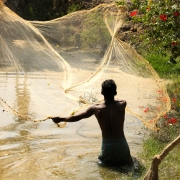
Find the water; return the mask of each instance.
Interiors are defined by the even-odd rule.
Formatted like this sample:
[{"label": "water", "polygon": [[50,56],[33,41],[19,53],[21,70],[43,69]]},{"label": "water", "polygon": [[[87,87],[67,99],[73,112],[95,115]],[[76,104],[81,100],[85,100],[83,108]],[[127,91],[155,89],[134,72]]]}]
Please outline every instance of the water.
[{"label": "water", "polygon": [[[132,176],[132,170],[128,172],[121,168],[107,168],[98,166],[96,161],[100,151],[101,145],[101,132],[95,117],[93,117],[74,123],[69,123],[63,128],[59,128],[50,120],[39,123],[35,123],[22,118],[10,112],[4,111],[4,107],[0,105],[0,180],[19,179],[35,180],[78,179],[97,180],[126,179]],[[30,114],[34,119],[44,116],[53,114],[58,115],[58,113],[64,111],[70,104],[72,109],[77,108],[78,104],[69,102],[65,107],[61,103],[63,99],[61,91],[56,88],[56,83],[47,86],[48,80],[44,78],[35,77],[33,80],[34,84],[25,77],[2,75],[0,77],[0,82],[1,98],[5,99],[11,107],[15,109],[20,113],[24,115]],[[127,114],[126,113],[125,130],[125,134],[130,147],[132,156],[136,156],[141,151],[142,139],[142,129],[143,125],[140,120]],[[40,83],[42,87],[46,85],[46,90],[37,92]],[[37,98],[39,103],[36,103]]]}]

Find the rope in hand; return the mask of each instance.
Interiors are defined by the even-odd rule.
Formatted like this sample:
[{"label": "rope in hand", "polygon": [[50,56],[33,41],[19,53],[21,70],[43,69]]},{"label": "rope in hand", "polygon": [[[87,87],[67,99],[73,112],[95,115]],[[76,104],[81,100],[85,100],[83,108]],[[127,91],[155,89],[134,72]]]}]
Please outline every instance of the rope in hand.
[{"label": "rope in hand", "polygon": [[31,118],[27,116],[21,114],[17,111],[7,104],[7,102],[0,97],[0,100],[1,104],[5,110],[4,111],[6,110],[7,111],[17,115],[20,117],[25,118],[23,119],[29,120],[35,122],[40,122],[45,121],[49,119],[51,119],[51,117],[50,116],[43,119],[40,119],[34,120]]},{"label": "rope in hand", "polygon": [[[92,88],[91,93],[87,92],[84,93],[84,97],[80,96],[78,101],[80,106],[81,107],[79,107],[70,114],[73,115],[81,109],[82,109],[82,104],[88,105],[99,101],[96,98],[96,92],[93,92],[94,88],[93,90]],[[5,111],[10,112],[18,116],[23,118],[24,119],[34,122],[40,122],[45,121],[49,119],[53,119],[52,118],[51,116],[45,117],[47,118],[33,120],[33,119],[25,115],[23,115],[21,114],[10,106],[9,106],[7,102],[0,97],[0,103],[4,109],[3,112]],[[66,122],[62,123],[64,124],[58,124],[56,125],[60,128],[64,128],[66,124]]]}]

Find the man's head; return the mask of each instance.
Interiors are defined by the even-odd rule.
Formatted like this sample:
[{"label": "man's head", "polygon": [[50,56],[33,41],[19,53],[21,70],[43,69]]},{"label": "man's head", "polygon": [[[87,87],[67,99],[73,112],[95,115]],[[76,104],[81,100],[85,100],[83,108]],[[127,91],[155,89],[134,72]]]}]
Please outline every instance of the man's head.
[{"label": "man's head", "polygon": [[105,96],[107,98],[111,98],[115,96],[117,94],[116,89],[116,85],[114,81],[115,80],[109,79],[111,80],[105,80],[102,84],[102,89],[101,94]]}]

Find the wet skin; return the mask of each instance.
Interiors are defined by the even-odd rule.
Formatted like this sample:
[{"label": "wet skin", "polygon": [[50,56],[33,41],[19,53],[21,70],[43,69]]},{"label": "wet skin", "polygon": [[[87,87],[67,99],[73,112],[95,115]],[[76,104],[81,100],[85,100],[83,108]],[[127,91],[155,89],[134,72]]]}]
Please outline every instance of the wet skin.
[{"label": "wet skin", "polygon": [[124,134],[124,126],[126,101],[122,100],[121,101],[117,100],[114,100],[114,98],[108,99],[105,98],[105,102],[104,103],[96,104],[90,107],[86,110],[76,115],[71,116],[67,117],[52,117],[53,122],[55,123],[64,122],[75,122],[85,118],[88,118],[94,114],[98,122],[102,132],[102,138],[105,139],[117,139],[125,137]]}]

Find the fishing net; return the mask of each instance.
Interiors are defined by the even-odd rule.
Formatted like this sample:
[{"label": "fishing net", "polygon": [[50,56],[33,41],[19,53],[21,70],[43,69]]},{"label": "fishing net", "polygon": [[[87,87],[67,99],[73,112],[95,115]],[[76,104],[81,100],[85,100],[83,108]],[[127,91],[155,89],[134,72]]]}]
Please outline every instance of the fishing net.
[{"label": "fishing net", "polygon": [[164,84],[150,64],[129,45],[119,39],[117,34],[126,17],[127,11],[124,7],[118,7],[114,4],[108,5],[100,5],[93,9],[71,13],[63,17],[49,21],[42,22],[36,21],[29,22],[23,19],[6,7],[4,5],[0,10],[0,93],[1,109],[12,112],[16,118],[23,120],[38,121],[46,120],[50,116],[65,116],[73,114],[87,107],[92,104],[103,101],[103,97],[101,94],[101,83],[107,79],[113,79],[117,85],[117,99],[125,99],[127,102],[127,112],[137,117],[149,128],[154,129],[157,121],[163,114],[169,110],[169,98]]}]

